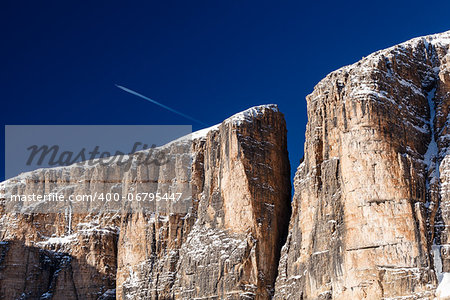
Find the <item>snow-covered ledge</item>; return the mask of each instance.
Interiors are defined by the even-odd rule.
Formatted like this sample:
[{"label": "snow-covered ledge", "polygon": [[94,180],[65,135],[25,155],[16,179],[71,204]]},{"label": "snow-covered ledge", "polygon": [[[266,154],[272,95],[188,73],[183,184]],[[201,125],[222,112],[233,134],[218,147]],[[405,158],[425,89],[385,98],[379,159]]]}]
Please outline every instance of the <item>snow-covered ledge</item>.
[{"label": "snow-covered ledge", "polygon": [[450,300],[450,273],[443,273],[442,276],[442,280],[439,285],[436,291],[436,295],[438,300]]}]

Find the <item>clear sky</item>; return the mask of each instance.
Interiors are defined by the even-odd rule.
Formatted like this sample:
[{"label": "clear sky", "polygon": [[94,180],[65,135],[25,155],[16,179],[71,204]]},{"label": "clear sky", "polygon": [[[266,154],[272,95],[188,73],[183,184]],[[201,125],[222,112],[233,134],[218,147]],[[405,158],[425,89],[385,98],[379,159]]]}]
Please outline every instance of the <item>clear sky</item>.
[{"label": "clear sky", "polygon": [[[290,159],[294,172],[303,154],[304,132],[307,119],[305,97],[326,74],[342,66],[353,63],[372,52],[418,36],[450,30],[450,1],[274,1],[217,0],[197,1],[31,1],[3,0],[0,4],[0,23],[1,37],[0,48],[1,124],[192,124],[195,131],[202,126],[144,100],[123,92],[114,85],[123,85],[210,125],[216,124],[231,115],[252,106],[269,103],[277,103],[287,119]],[[0,169],[3,175],[4,163],[2,159]],[[4,129],[1,138],[4,150]]]}]

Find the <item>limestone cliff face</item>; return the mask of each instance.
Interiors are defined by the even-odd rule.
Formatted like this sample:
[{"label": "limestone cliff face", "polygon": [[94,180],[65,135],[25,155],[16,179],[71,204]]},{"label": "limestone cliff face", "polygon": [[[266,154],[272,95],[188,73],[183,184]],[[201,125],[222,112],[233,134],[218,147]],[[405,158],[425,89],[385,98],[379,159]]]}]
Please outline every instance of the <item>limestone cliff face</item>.
[{"label": "limestone cliff face", "polygon": [[307,98],[308,112],[308,123],[306,131],[305,156],[297,171],[294,182],[293,211],[287,241],[283,248],[276,285],[275,299],[404,299],[433,298],[437,285],[450,270],[450,261],[448,225],[450,221],[449,203],[450,156],[447,152],[449,141],[448,115],[450,102],[450,32],[414,39],[394,47],[374,53],[355,64],[337,70],[321,81]]},{"label": "limestone cliff face", "polygon": [[[192,139],[179,139],[157,151],[169,151],[176,164],[159,166],[133,164],[130,170],[119,164],[105,166],[98,164],[88,167],[72,166],[53,169],[43,169],[20,175],[1,184],[0,227],[0,299],[190,299],[194,298],[269,299],[273,293],[280,251],[286,237],[290,213],[290,169],[287,152],[286,128],[283,116],[273,104],[253,108],[228,119],[218,126],[193,134]],[[35,213],[35,204],[23,205],[20,213],[13,213],[7,199],[7,194],[46,194],[56,191],[65,195],[104,193],[112,192],[124,195],[161,188],[176,182],[189,182],[192,189],[191,207],[184,210],[174,204],[156,208],[152,212],[138,207],[131,212],[129,205],[116,210],[109,210],[102,206],[112,204],[93,204],[87,213],[77,204],[55,208],[63,209],[64,213]],[[192,161],[189,171],[182,166],[185,160]]]},{"label": "limestone cliff face", "polygon": [[212,299],[269,299],[273,292],[280,250],[286,234],[290,212],[290,170],[286,147],[286,130],[282,115],[273,107],[258,107],[224,121],[220,126],[210,130],[204,138],[194,141],[195,156],[193,166],[193,198],[197,200],[193,210],[189,215],[171,214],[157,220],[150,220],[144,215],[135,214],[123,219],[118,247],[119,251],[117,293],[119,299],[166,299],[170,298],[183,299],[205,298]]}]

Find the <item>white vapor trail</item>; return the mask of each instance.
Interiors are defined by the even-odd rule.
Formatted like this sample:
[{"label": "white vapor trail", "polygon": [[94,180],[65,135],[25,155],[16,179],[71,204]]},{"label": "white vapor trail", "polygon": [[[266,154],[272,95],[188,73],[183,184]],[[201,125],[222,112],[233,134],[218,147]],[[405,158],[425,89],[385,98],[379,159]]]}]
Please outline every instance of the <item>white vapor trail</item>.
[{"label": "white vapor trail", "polygon": [[115,86],[129,93],[144,99],[163,108],[168,110],[172,112],[190,120],[206,126],[208,126],[208,125],[192,117],[169,107],[154,100],[143,95],[132,90],[117,84],[115,84]]}]

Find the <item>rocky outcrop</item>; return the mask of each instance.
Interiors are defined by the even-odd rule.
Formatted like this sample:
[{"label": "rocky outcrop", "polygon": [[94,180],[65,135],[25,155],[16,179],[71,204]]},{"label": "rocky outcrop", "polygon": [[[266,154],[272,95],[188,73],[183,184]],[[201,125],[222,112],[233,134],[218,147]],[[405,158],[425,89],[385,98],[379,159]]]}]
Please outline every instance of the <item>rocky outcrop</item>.
[{"label": "rocky outcrop", "polygon": [[[97,163],[86,166],[75,166],[37,170],[6,181],[0,185],[2,197],[0,216],[0,299],[153,299],[230,298],[269,299],[273,293],[280,251],[286,237],[290,211],[290,169],[287,152],[286,129],[283,116],[273,104],[253,108],[228,119],[221,124],[178,140],[156,150],[156,154],[165,151],[175,164],[155,165],[138,164],[139,153],[133,156],[131,168],[116,163],[105,165]],[[33,203],[20,204],[19,209],[13,209],[7,195],[49,194],[56,191],[64,196],[115,193],[125,196],[147,191],[178,187],[188,183],[191,194],[188,206],[171,203],[142,207],[134,202],[114,206],[112,202],[96,202],[87,206],[82,203],[56,203],[49,206]]]},{"label": "rocky outcrop", "polygon": [[193,210],[188,215],[170,214],[151,221],[147,215],[135,214],[123,219],[118,247],[119,253],[117,286],[119,299],[132,298],[138,299],[161,298],[192,299],[196,298],[237,299],[269,299],[273,292],[280,249],[286,235],[290,211],[290,170],[286,147],[286,130],[282,115],[273,107],[258,107],[232,117],[208,132],[205,137],[194,141],[193,147],[195,155],[192,169],[193,197],[196,201]]},{"label": "rocky outcrop", "polygon": [[[67,221],[56,214],[43,215],[39,214],[25,216],[14,214],[2,215],[0,251],[0,299],[113,299],[115,283],[117,231],[113,220],[102,221],[103,225],[98,224],[87,216],[73,216],[74,231],[70,234],[61,228],[67,226]],[[109,216],[103,216],[106,220]],[[90,220],[88,224],[84,222]]]},{"label": "rocky outcrop", "polygon": [[275,299],[406,299],[433,298],[436,287],[446,273],[450,273],[448,227],[450,223],[448,186],[449,182],[449,153],[448,116],[450,100],[450,32],[419,38],[373,54],[352,65],[337,70],[321,81],[307,98],[308,116],[304,158],[297,171],[294,181],[293,211],[287,241],[283,248],[276,285]]}]

